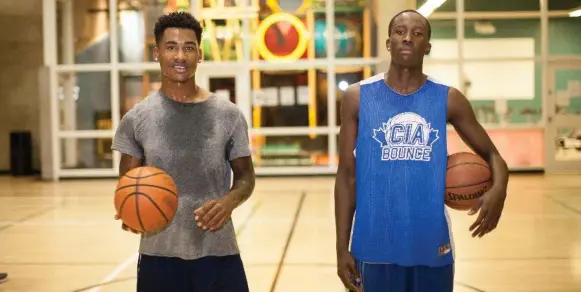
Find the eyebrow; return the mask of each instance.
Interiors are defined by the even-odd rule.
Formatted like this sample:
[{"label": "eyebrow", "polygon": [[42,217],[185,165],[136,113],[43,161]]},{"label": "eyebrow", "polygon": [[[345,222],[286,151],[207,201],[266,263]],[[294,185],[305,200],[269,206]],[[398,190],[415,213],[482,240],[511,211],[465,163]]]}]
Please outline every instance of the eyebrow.
[{"label": "eyebrow", "polygon": [[[426,28],[425,25],[415,25],[410,28],[412,29],[418,29],[427,30],[427,26]],[[398,25],[393,25],[392,29],[399,28],[407,28],[406,25],[402,24],[396,24]]]},{"label": "eyebrow", "polygon": [[[176,45],[179,43],[176,41],[168,41],[164,43],[166,44],[164,45],[168,45],[168,44],[172,45]],[[197,44],[193,41],[186,41],[182,43],[185,43],[183,44],[190,45],[195,45]]]}]

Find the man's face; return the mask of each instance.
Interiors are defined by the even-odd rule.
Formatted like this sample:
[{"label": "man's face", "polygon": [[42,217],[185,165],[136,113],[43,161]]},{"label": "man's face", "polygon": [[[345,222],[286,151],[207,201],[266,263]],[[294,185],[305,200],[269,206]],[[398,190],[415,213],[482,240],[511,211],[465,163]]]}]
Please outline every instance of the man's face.
[{"label": "man's face", "polygon": [[390,37],[387,41],[386,45],[391,54],[392,59],[397,63],[405,65],[420,65],[423,61],[424,55],[428,54],[431,48],[428,38],[428,34],[426,22],[421,16],[415,13],[407,12],[396,17],[393,22],[393,26],[390,32]]},{"label": "man's face", "polygon": [[190,29],[175,28],[166,29],[160,42],[153,52],[155,58],[159,61],[163,77],[175,82],[182,83],[187,81],[194,76],[196,71],[198,62],[201,55],[201,50],[194,31]]}]

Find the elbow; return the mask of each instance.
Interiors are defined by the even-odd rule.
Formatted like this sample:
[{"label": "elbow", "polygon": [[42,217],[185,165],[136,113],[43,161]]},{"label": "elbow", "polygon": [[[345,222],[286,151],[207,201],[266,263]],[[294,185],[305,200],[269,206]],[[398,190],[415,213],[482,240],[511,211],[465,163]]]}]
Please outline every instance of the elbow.
[{"label": "elbow", "polygon": [[345,166],[341,167],[340,165],[337,172],[335,186],[336,190],[335,194],[341,194],[345,192],[349,193],[350,190],[354,190],[355,186],[355,171],[354,167],[347,167]]}]

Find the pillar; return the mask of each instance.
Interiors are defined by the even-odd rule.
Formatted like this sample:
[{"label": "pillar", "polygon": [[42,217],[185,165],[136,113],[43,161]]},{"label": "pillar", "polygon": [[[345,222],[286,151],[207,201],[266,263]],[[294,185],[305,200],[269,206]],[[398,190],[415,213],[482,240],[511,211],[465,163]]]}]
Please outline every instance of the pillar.
[{"label": "pillar", "polygon": [[[61,29],[61,43],[63,64],[71,65],[75,63],[74,38],[73,1],[73,0],[67,0],[62,2],[63,14]],[[74,72],[69,72],[62,75],[63,99],[63,122],[65,131],[72,131],[76,130],[76,95],[75,91],[76,81],[76,76]],[[75,167],[78,161],[77,156],[77,138],[68,138],[64,140],[64,156],[63,167]]]},{"label": "pillar", "polygon": [[376,73],[387,71],[389,67],[390,55],[386,48],[385,42],[389,35],[389,24],[394,15],[403,10],[416,8],[416,0],[374,0],[373,16],[377,25],[377,56],[382,62],[376,66]]}]

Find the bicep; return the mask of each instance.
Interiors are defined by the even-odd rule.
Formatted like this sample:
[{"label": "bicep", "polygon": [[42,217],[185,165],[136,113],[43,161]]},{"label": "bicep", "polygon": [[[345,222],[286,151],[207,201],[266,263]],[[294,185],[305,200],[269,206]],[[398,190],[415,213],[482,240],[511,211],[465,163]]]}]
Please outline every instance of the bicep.
[{"label": "bicep", "polygon": [[497,151],[487,132],[477,120],[471,105],[465,96],[456,89],[451,89],[449,94],[448,111],[448,119],[463,141],[475,152],[483,158],[487,158],[492,153]]},{"label": "bicep", "polygon": [[119,167],[119,176],[122,176],[129,171],[135,168],[143,166],[144,162],[143,159],[139,158],[126,154],[122,154]]}]

